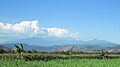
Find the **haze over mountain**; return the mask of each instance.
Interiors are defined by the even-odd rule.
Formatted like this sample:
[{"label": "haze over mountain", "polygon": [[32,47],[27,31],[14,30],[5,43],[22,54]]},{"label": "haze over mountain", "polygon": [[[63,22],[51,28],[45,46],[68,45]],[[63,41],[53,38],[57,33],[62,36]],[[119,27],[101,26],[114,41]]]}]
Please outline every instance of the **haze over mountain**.
[{"label": "haze over mountain", "polygon": [[64,45],[75,45],[84,46],[88,46],[101,47],[101,48],[104,47],[111,47],[119,45],[120,44],[113,43],[103,40],[94,39],[90,41],[77,40],[69,38],[62,38],[48,37],[30,37],[32,38],[28,38],[17,40],[5,42],[8,43],[25,43],[30,45],[43,46],[48,46],[61,45],[61,46]]},{"label": "haze over mountain", "polygon": [[[60,38],[59,41],[55,39],[53,40],[49,40],[49,42],[44,39],[44,41],[42,40],[41,42],[40,38],[34,38],[34,41],[33,39],[31,38],[28,39],[24,39],[17,41],[16,42],[15,44],[15,42],[13,43],[4,44],[6,43],[2,44],[0,44],[3,48],[4,47],[11,49],[14,49],[16,44],[17,46],[18,45],[19,47],[20,43],[18,43],[17,42],[21,41],[19,42],[22,42],[23,45],[25,50],[33,50],[48,51],[74,51],[78,52],[76,51],[89,52],[99,52],[100,50],[100,49],[110,52],[120,52],[120,44],[117,44],[113,43],[103,40],[99,40],[95,39],[90,41],[81,41],[75,40],[71,41],[73,40],[67,40],[66,38],[66,41],[63,41],[63,39],[61,40]],[[32,43],[32,41],[33,40],[33,42],[37,41],[36,42],[36,44],[38,44],[39,42],[40,45],[31,45],[25,43],[29,43],[27,42]],[[55,43],[58,44],[58,43],[62,45],[54,45]],[[32,40],[29,40],[31,39],[32,39]]]},{"label": "haze over mountain", "polygon": [[[13,24],[7,23],[5,24],[4,22],[0,22],[0,31],[3,31],[1,32],[0,33],[0,43],[4,43],[9,42],[7,43],[12,42],[10,43],[19,42],[23,42],[34,45],[41,45],[43,44],[45,46],[59,45],[70,44],[90,44],[90,43],[94,44],[98,42],[98,43],[104,43],[103,42],[107,43],[107,41],[103,41],[101,40],[101,42],[100,41],[100,40],[94,39],[91,41],[80,41],[80,40],[82,36],[81,34],[80,36],[80,33],[73,32],[68,30],[64,28],[51,27],[47,28],[43,27],[40,27],[39,24],[38,20],[33,20],[35,21],[23,21],[19,23]],[[54,41],[54,45],[53,43]],[[49,45],[48,44],[49,42]]]},{"label": "haze over mountain", "polygon": [[76,51],[91,52],[95,52],[100,50],[98,49],[102,49],[110,52],[120,52],[120,44],[112,43],[108,41],[95,39],[89,41],[77,40],[69,38],[64,38],[48,37],[33,37],[29,38],[26,38],[17,40],[9,41],[5,43],[1,44],[0,45],[8,48],[13,49],[14,49],[16,44],[17,45],[19,46],[20,43],[23,43],[24,49],[27,50],[33,50],[48,51]]}]

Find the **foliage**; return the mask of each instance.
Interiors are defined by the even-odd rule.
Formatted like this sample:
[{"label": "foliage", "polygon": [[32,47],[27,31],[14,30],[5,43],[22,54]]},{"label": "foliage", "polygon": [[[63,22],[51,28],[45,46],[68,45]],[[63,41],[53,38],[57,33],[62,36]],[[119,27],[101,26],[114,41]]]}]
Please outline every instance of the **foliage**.
[{"label": "foliage", "polygon": [[107,52],[105,52],[102,50],[100,57],[100,59],[108,59],[109,58]]},{"label": "foliage", "polygon": [[20,47],[16,45],[14,46],[17,48],[13,49],[13,51],[11,52],[16,53],[20,53],[24,52],[23,46],[21,42],[20,45]]},{"label": "foliage", "polygon": [[[35,60],[42,60],[43,61],[55,60],[55,59],[103,59],[103,58],[100,57],[99,54],[71,54],[71,55],[66,55],[66,54],[37,54],[37,53],[33,53],[31,54],[31,53],[28,54],[28,53],[27,54],[2,54],[0,55],[0,59],[11,59],[11,60],[17,59],[17,60],[35,61]],[[109,55],[107,59],[114,59],[114,58],[120,58],[120,55],[115,55],[113,54],[113,55]],[[104,58],[104,59],[106,59]]]},{"label": "foliage", "polygon": [[0,49],[0,53],[3,54],[3,53],[7,53],[7,51],[3,49]]},{"label": "foliage", "polygon": [[1,60],[0,61],[0,67],[119,67],[120,63],[119,64],[120,59],[105,59],[101,60],[97,59],[69,59],[65,60],[61,59],[53,60],[45,62],[43,61],[31,61],[17,60],[7,60],[3,59]]},{"label": "foliage", "polygon": [[108,59],[104,59],[100,60],[102,59],[98,57],[101,56],[106,56],[105,52],[101,52],[101,54],[71,54],[73,53],[67,54],[52,54],[48,53],[50,54],[43,53],[39,54],[41,53],[31,53],[15,54],[0,54],[0,67],[117,67],[119,66],[120,56],[119,54],[110,54],[108,55]]}]

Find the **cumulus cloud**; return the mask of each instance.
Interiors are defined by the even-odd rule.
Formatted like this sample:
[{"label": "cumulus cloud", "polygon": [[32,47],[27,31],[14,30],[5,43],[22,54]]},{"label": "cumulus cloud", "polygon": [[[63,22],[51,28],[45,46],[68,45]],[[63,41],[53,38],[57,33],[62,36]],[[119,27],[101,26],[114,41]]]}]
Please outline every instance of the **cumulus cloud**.
[{"label": "cumulus cloud", "polygon": [[49,36],[60,37],[65,37],[63,36],[69,33],[69,31],[68,30],[60,28],[42,28],[42,30],[47,30]]},{"label": "cumulus cloud", "polygon": [[5,24],[1,22],[0,23],[0,29],[7,30],[9,30],[20,33],[23,33],[29,30],[29,33],[31,29],[31,33],[32,32],[36,33],[39,29],[38,24],[37,26],[38,22],[37,20],[33,21],[22,21],[21,23],[11,24],[9,23]]},{"label": "cumulus cloud", "polygon": [[6,23],[6,24],[2,22],[0,22],[0,37],[5,38],[9,37],[12,38],[21,38],[36,37],[36,36],[39,37],[45,36],[52,37],[59,37],[57,38],[67,37],[75,39],[79,39],[79,34],[78,33],[74,33],[69,31],[65,29],[59,28],[53,27],[55,28],[48,28],[40,27],[37,20],[33,20],[35,21],[23,21],[19,23],[14,24]]}]

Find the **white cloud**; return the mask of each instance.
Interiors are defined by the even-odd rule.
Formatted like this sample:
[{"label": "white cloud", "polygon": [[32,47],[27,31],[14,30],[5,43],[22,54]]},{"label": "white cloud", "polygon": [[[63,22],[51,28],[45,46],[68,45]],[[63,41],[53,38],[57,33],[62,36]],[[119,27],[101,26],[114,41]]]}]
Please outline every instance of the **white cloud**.
[{"label": "white cloud", "polygon": [[39,29],[38,24],[37,26],[38,22],[37,20],[34,21],[23,21],[20,23],[12,24],[8,23],[6,24],[0,23],[1,26],[0,27],[1,29],[6,30],[12,30],[12,31],[20,33],[25,32],[29,30],[32,30],[30,31],[36,33]]},{"label": "white cloud", "polygon": [[4,24],[5,23],[0,22],[0,37],[5,38],[9,37],[10,36],[12,38],[23,38],[34,37],[39,36],[37,37],[45,36],[52,37],[56,37],[60,38],[63,37],[67,37],[75,39],[79,39],[79,34],[77,33],[73,33],[65,29],[59,28],[54,27],[56,28],[45,28],[39,27],[38,22],[37,20],[34,21],[23,21],[19,23],[13,24],[8,23]]},{"label": "white cloud", "polygon": [[62,37],[63,37],[67,34],[69,34],[69,31],[65,29],[57,28],[43,28],[47,30],[49,36]]}]

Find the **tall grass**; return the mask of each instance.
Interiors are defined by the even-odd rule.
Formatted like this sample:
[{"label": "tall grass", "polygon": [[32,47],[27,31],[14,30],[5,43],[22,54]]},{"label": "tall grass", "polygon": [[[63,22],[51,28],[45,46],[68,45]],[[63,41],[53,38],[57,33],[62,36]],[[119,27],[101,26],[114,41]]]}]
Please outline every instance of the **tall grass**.
[{"label": "tall grass", "polygon": [[0,63],[0,67],[120,67],[120,61],[119,63],[120,59],[102,59],[104,60],[96,59],[69,59],[65,60],[63,59],[59,59],[48,61],[40,61],[42,60],[38,61],[31,61],[17,60],[2,60],[1,58]]},{"label": "tall grass", "polygon": [[0,54],[0,67],[120,67],[120,55],[115,54],[115,55],[113,54],[108,56],[108,58],[100,58],[104,56],[102,56],[98,54],[73,54],[69,55],[59,54]]}]

